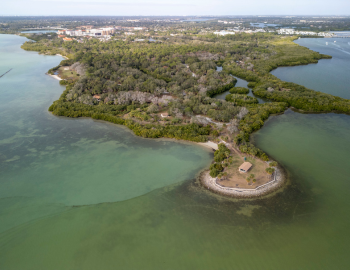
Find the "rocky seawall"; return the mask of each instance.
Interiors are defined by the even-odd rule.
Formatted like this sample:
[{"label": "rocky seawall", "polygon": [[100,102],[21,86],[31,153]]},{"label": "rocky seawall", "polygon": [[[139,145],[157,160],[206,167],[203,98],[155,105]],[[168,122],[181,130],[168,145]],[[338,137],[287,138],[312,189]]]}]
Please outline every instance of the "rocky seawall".
[{"label": "rocky seawall", "polygon": [[281,169],[274,167],[275,171],[272,177],[271,181],[262,185],[249,189],[238,188],[228,187],[223,186],[217,183],[217,178],[213,178],[209,175],[209,171],[205,171],[200,174],[199,179],[202,185],[209,190],[213,192],[227,196],[234,197],[243,197],[247,198],[260,197],[268,194],[276,190],[282,186],[285,182],[286,178],[283,173]]}]

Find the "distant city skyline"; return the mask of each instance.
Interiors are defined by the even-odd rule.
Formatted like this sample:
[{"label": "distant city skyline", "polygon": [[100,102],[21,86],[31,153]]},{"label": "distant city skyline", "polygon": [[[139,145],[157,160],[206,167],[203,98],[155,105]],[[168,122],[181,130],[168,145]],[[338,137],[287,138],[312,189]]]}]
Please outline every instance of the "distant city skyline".
[{"label": "distant city skyline", "polygon": [[15,16],[34,16],[83,15],[130,16],[200,16],[249,15],[318,15],[322,16],[331,15],[345,16],[350,15],[350,0],[336,0],[330,1],[318,0],[287,0],[283,1],[271,0],[260,1],[258,0],[235,1],[221,0],[179,0],[175,1],[163,0],[103,0],[101,1],[91,0],[12,0],[10,1],[4,1],[1,5],[0,15]]}]

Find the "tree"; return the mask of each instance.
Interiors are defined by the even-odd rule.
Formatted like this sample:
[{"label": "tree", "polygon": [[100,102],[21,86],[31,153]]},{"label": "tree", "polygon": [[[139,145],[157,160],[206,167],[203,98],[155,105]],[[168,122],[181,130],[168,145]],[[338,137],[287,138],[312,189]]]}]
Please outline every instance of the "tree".
[{"label": "tree", "polygon": [[239,121],[236,119],[232,119],[229,124],[228,123],[227,130],[230,131],[228,132],[232,134],[237,132],[240,130],[238,129]]},{"label": "tree", "polygon": [[254,180],[257,181],[254,179],[255,175],[254,174],[250,174],[246,179],[249,185],[251,180],[252,181],[254,182]]},{"label": "tree", "polygon": [[212,135],[215,137],[218,137],[219,135],[219,133],[216,129],[212,131]]},{"label": "tree", "polygon": [[271,162],[269,164],[270,167],[275,167],[279,164],[275,161]]},{"label": "tree", "polygon": [[158,111],[158,106],[154,104],[152,104],[148,107],[147,111],[151,113],[154,113]]},{"label": "tree", "polygon": [[270,167],[266,168],[266,170],[267,174],[271,176],[275,171],[275,170],[276,169]]},{"label": "tree", "polygon": [[214,178],[218,176],[219,172],[216,168],[212,168],[210,171],[210,176]]}]

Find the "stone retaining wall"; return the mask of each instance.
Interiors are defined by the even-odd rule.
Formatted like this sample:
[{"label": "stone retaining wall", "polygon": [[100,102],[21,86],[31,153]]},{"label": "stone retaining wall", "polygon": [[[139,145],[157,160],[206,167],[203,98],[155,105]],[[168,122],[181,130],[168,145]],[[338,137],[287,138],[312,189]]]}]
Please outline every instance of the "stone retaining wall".
[{"label": "stone retaining wall", "polygon": [[201,183],[210,190],[220,194],[237,197],[256,197],[264,195],[275,190],[281,186],[284,182],[284,178],[282,173],[279,169],[275,167],[275,172],[273,176],[274,179],[265,184],[258,186],[253,189],[249,189],[235,188],[222,186],[217,183],[217,178],[213,178],[209,175],[209,171],[206,171],[201,174],[200,179]]}]

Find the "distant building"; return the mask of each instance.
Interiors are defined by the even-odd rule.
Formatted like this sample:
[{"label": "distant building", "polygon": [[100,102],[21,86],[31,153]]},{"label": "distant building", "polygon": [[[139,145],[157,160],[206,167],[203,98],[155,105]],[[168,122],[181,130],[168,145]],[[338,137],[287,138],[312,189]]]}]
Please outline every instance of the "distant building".
[{"label": "distant building", "polygon": [[164,118],[165,118],[169,117],[169,115],[166,111],[165,113],[161,113],[161,117]]},{"label": "distant building", "polygon": [[64,35],[58,35],[59,38],[64,38],[66,36]]},{"label": "distant building", "polygon": [[66,33],[66,30],[59,30],[58,29],[57,34],[61,35]]},{"label": "distant building", "polygon": [[87,29],[91,29],[94,27],[91,25],[87,25],[85,26],[81,26],[81,28]]},{"label": "distant building", "polygon": [[113,28],[101,28],[102,32],[102,35],[106,35],[105,36],[114,34],[116,30]]},{"label": "distant building", "polygon": [[219,32],[214,32],[215,35],[225,36],[226,35],[233,35],[236,33],[234,32],[225,31],[221,31]]},{"label": "distant building", "polygon": [[65,37],[65,38],[62,39],[65,41],[72,41],[74,39],[70,38]]},{"label": "distant building", "polygon": [[66,30],[66,35],[71,36],[75,36],[75,31],[73,30]]},{"label": "distant building", "polygon": [[277,29],[277,33],[281,35],[298,35],[315,36],[319,36],[330,37],[334,35],[333,33],[327,32],[318,32],[320,33],[309,31],[295,31],[294,29],[290,29],[282,28],[278,30]]}]

